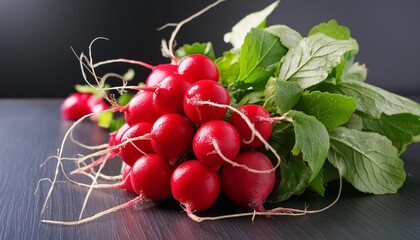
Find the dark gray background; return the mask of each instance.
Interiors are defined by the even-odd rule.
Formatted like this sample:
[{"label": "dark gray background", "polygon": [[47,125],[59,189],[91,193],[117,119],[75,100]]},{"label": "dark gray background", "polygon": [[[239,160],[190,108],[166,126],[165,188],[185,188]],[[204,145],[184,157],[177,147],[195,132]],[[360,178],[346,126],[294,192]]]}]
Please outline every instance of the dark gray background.
[{"label": "dark gray background", "polygon": [[[35,97],[64,97],[74,90],[73,86],[78,83],[83,83],[77,60],[69,48],[73,46],[77,52],[86,51],[91,40],[98,36],[108,37],[111,41],[98,43],[94,49],[95,59],[102,60],[122,57],[141,60],[154,64],[168,61],[160,56],[160,39],[170,37],[170,30],[158,32],[156,28],[168,22],[178,22],[214,1],[182,0],[178,1],[160,0],[128,0],[124,1],[106,0],[0,0],[0,98]],[[290,26],[305,35],[313,25],[334,18],[340,23],[349,27],[360,46],[360,52],[356,60],[367,64],[369,69],[368,82],[400,94],[408,96],[420,95],[420,83],[419,79],[420,33],[418,24],[420,23],[420,1],[414,0],[393,1],[389,0],[334,0],[283,0],[277,10],[269,17],[268,24],[282,23]],[[228,0],[182,28],[177,38],[179,44],[190,43],[197,41],[213,41],[218,55],[230,47],[223,42],[223,34],[246,14],[263,8],[274,1],[256,1]],[[135,66],[137,82],[144,79],[149,71]],[[106,67],[106,71],[124,72],[128,65],[117,64],[110,67]]]}]

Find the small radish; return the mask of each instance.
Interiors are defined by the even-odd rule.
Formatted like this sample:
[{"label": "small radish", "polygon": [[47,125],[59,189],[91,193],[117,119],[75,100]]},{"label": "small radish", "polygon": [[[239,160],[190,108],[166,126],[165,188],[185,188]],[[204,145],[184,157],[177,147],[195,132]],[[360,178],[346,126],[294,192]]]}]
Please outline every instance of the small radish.
[{"label": "small radish", "polygon": [[217,82],[219,79],[219,72],[217,67],[215,63],[209,58],[204,55],[200,54],[192,54],[182,59],[178,67],[178,73],[185,77],[186,81],[193,83],[203,79],[207,79],[212,80]]},{"label": "small radish", "polygon": [[153,149],[151,145],[150,140],[145,137],[141,139],[131,141],[130,139],[140,138],[150,133],[152,128],[152,124],[147,122],[140,122],[130,127],[124,134],[121,141],[125,144],[120,147],[119,153],[121,158],[127,165],[132,166],[137,160],[139,158],[145,154],[153,152]]},{"label": "small radish", "polygon": [[190,149],[195,130],[193,125],[188,119],[181,115],[173,113],[169,113],[161,116],[157,119],[153,125],[151,132],[147,137],[151,138],[151,143],[153,148],[156,153],[169,160],[180,157],[184,154]]},{"label": "small radish", "polygon": [[111,149],[111,151],[118,153],[119,152],[119,148],[113,148],[113,147],[118,145],[121,144],[122,140],[122,136],[123,137],[125,133],[130,127],[127,123],[125,123],[115,131],[110,134],[110,139],[108,144]]},{"label": "small radish", "polygon": [[86,115],[90,113],[91,113],[91,109],[88,105],[87,103],[89,99],[90,99],[92,95],[87,93],[73,93],[67,97],[61,105],[60,109],[61,113],[61,115],[65,120],[69,120],[73,121],[77,120]]},{"label": "small radish", "polygon": [[[202,162],[210,166],[210,168],[214,170],[218,170],[222,164],[226,163],[220,155],[221,152],[225,157],[233,160],[237,155],[240,149],[240,143],[241,141],[238,133],[234,126],[227,122],[222,120],[213,120],[205,123],[200,126],[195,135],[193,141],[193,150],[196,157]],[[219,149],[214,148],[216,143]]]},{"label": "small radish", "polygon": [[[271,136],[272,130],[272,123],[271,118],[267,110],[261,106],[253,104],[249,104],[247,105],[243,105],[237,109],[244,114],[250,121],[254,125],[256,132],[257,130],[266,141]],[[236,128],[241,138],[242,144],[245,147],[258,148],[263,146],[265,144],[259,139],[254,137],[253,134],[254,134],[248,125],[242,117],[237,112],[233,112],[229,120]]]},{"label": "small radish", "polygon": [[124,164],[123,172],[122,177],[123,185],[121,186],[131,192],[136,193],[131,183],[131,176],[130,178],[131,172],[131,166]]},{"label": "small radish", "polygon": [[165,78],[176,73],[177,73],[178,66],[173,64],[160,64],[158,65],[153,67],[151,72],[148,76],[144,84],[148,87],[155,87]]},{"label": "small radish", "polygon": [[168,113],[176,113],[183,114],[183,99],[186,92],[191,84],[183,80],[185,78],[178,74],[172,74],[163,79],[156,88],[156,89],[153,95],[153,104],[157,113],[161,115]]},{"label": "small radish", "polygon": [[128,125],[133,125],[139,122],[148,122],[152,123],[160,116],[156,112],[153,106],[153,92],[149,91],[143,91],[141,90],[135,95],[125,107],[120,107],[120,110],[125,113],[125,119]]},{"label": "small radish", "polygon": [[171,196],[171,179],[173,168],[167,160],[156,154],[150,154],[142,156],[138,159],[132,167],[130,177],[131,183],[134,190],[138,195],[143,195],[145,199],[154,200],[162,200]]},{"label": "small radish", "polygon": [[[268,196],[272,192],[275,182],[275,172],[273,171],[266,173],[257,173],[251,172],[243,168],[236,167],[226,163],[221,172],[221,185],[223,193],[235,204],[242,207],[254,209],[258,211],[264,211],[263,203]],[[252,169],[263,170],[268,170],[273,168],[273,166],[269,159],[262,153],[255,151],[248,151],[239,154],[235,160],[236,163],[245,165]]]},{"label": "small radish", "polygon": [[197,160],[190,160],[180,164],[180,165],[176,167],[172,175],[171,182],[172,195],[176,200],[185,205],[187,213],[190,215],[195,211],[203,211],[211,207],[218,197],[220,190],[220,180],[218,174],[210,169],[204,164]]},{"label": "small radish", "polygon": [[219,104],[228,105],[230,104],[230,97],[228,92],[222,85],[217,82],[210,80],[200,80],[190,86],[184,97],[183,105],[186,116],[193,122],[199,124],[212,120],[222,119],[225,116],[228,109],[215,106],[212,106],[208,104],[202,104],[202,101],[206,101],[215,103]]},{"label": "small radish", "polygon": [[[92,95],[91,96],[88,100],[87,103],[88,107],[89,106],[91,114],[92,113],[99,113],[104,111],[105,110],[109,109],[109,105],[101,98],[96,97],[98,96]],[[98,114],[96,114],[91,116],[91,119],[95,121],[98,119]]]}]

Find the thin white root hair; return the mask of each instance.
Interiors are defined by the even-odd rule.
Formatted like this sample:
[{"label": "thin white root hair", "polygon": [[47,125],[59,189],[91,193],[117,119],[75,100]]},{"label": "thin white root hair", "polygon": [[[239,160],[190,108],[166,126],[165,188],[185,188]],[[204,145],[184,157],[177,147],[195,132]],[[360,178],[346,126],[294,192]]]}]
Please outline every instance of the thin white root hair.
[{"label": "thin white root hair", "polygon": [[[315,213],[319,213],[324,211],[330,208],[336,204],[340,198],[341,197],[342,189],[342,178],[340,175],[339,180],[339,188],[337,196],[333,202],[325,207],[317,210],[306,210],[305,208],[305,213],[313,214]],[[275,210],[277,209],[273,209],[271,210]]]},{"label": "thin white root hair", "polygon": [[[127,82],[133,79],[127,78],[126,75],[122,75],[114,73],[108,73],[101,77],[96,76],[94,69],[94,66],[91,65],[89,58],[82,53],[81,54],[80,56],[77,56],[73,49],[72,49],[79,61],[80,67],[84,81],[91,87],[96,90],[104,92],[103,96],[108,102],[112,102],[105,93],[105,91],[110,90],[118,90],[120,94],[121,93],[125,91],[125,89],[136,89],[139,87],[137,86],[127,86]],[[113,77],[122,80],[123,86],[111,88],[105,88],[105,82],[109,77]],[[90,74],[95,77],[95,79],[98,85],[94,85],[88,81],[85,71],[86,68]],[[83,61],[86,61],[88,65]]]},{"label": "thin white root hair", "polygon": [[52,181],[52,180],[48,178],[43,178],[39,180],[38,181],[34,192],[35,196],[39,190],[39,185],[40,187],[41,182],[46,181],[50,182],[51,185]]},{"label": "thin white root hair", "polygon": [[[43,178],[39,180],[38,179],[37,185],[34,191],[34,195],[38,195],[37,194],[39,190],[39,187],[41,183],[42,182],[46,181],[50,183],[51,185],[52,181],[52,180],[48,178]],[[67,183],[64,181],[56,181],[56,183]]]},{"label": "thin white root hair", "polygon": [[[114,176],[106,175],[101,173],[97,176],[100,178],[107,181],[118,181],[122,179],[122,175],[118,175]],[[82,171],[76,173],[79,174],[84,175],[90,178],[93,180],[96,172],[95,173],[92,169],[91,173],[84,172]]]},{"label": "thin white root hair", "polygon": [[[67,182],[83,187],[89,188],[93,186],[91,184],[87,184],[80,182],[74,180],[69,177],[65,171],[63,165],[61,165],[61,169],[63,173],[63,175],[67,180]],[[95,180],[96,175],[96,173],[99,178],[100,177],[103,175],[101,173],[97,173],[98,172],[92,173],[81,172],[78,174],[82,174],[88,177],[93,181]],[[118,179],[122,179],[122,175],[117,175],[119,176],[115,176],[114,175],[115,179],[120,178]],[[103,187],[94,187],[102,184],[97,184],[92,188],[105,188]],[[104,175],[105,178],[109,178],[108,177],[111,179],[113,176],[108,176]],[[107,180],[109,180],[108,179],[104,179]],[[66,181],[61,181],[64,182]]]},{"label": "thin white root hair", "polygon": [[139,65],[147,68],[152,69],[155,67],[151,65],[143,62],[142,61],[134,60],[119,58],[120,59],[115,59],[107,60],[96,63],[91,66],[94,68],[96,68],[100,66],[115,63],[127,63],[135,65]]},{"label": "thin white root hair", "polygon": [[82,216],[85,208],[87,204],[87,202],[90,196],[93,189],[93,186],[96,184],[98,177],[99,174],[104,167],[106,163],[105,161],[101,163],[100,167],[91,184],[84,200],[83,205],[80,212],[79,219],[80,221],[82,218]]},{"label": "thin white root hair", "polygon": [[73,48],[71,46],[71,49],[73,53],[79,61],[79,66],[81,70],[82,76],[84,80],[89,86],[94,87],[96,87],[90,83],[87,79],[87,76],[84,70],[85,68],[92,74],[93,74],[90,69],[91,69],[91,67],[86,65],[83,60],[86,60],[84,61],[88,62],[88,58],[85,56],[83,52],[79,56]]},{"label": "thin white root hair", "polygon": [[[107,38],[103,37],[96,37],[89,45],[89,65],[92,66],[93,66],[92,47],[93,45],[97,40],[108,40]],[[96,74],[95,68],[91,67],[92,74],[95,79],[96,82],[98,86],[103,87],[98,79],[97,75]]]},{"label": "thin white root hair", "polygon": [[193,213],[187,213],[189,217],[193,220],[197,222],[208,221],[212,221],[225,219],[242,217],[251,216],[252,216],[252,221],[254,220],[255,216],[276,216],[274,215],[281,216],[301,216],[307,214],[305,213],[281,212],[273,213],[263,212],[253,211],[253,212],[225,215],[213,217],[200,217]]},{"label": "thin white root hair", "polygon": [[263,143],[266,149],[271,151],[273,153],[277,160],[277,162],[273,168],[269,170],[265,171],[265,172],[269,172],[274,171],[279,167],[281,163],[281,159],[279,155],[275,149],[265,140],[259,132],[260,131],[256,130],[254,125],[245,114],[240,111],[234,107],[224,104],[220,104],[209,101],[196,101],[196,104],[207,105],[223,108],[226,108],[239,114],[241,117],[246,123],[255,136]]},{"label": "thin white root hair", "polygon": [[[40,163],[40,168],[44,167],[51,159],[57,159],[57,156],[49,156],[41,165]],[[65,157],[61,158],[61,160],[76,161],[80,158],[63,158]]]},{"label": "thin white root hair", "polygon": [[73,123],[72,125],[67,131],[64,136],[60,147],[58,150],[57,163],[56,168],[54,173],[54,177],[51,183],[51,186],[48,192],[42,209],[41,214],[43,214],[46,208],[48,201],[50,198],[59,174],[60,167],[62,164],[62,156],[64,148],[65,143],[70,134],[71,131],[81,122],[85,119],[91,116],[96,113],[91,113],[82,117]]},{"label": "thin white root hair", "polygon": [[175,59],[177,59],[176,58],[173,52],[174,46],[175,38],[177,34],[183,25],[189,22],[195,18],[201,15],[222,2],[226,1],[224,0],[218,0],[199,11],[187,18],[178,23],[171,23],[167,24],[157,29],[159,30],[163,29],[169,26],[175,26],[175,28],[171,35],[169,42],[168,50],[169,51],[165,54],[171,57],[169,58]]},{"label": "thin white root hair", "polygon": [[166,23],[166,24],[158,28],[157,27],[157,31],[160,31],[165,29],[166,28],[171,27],[175,27],[179,24],[177,23]]},{"label": "thin white root hair", "polygon": [[248,216],[252,216],[252,222],[256,216],[279,216],[283,215],[290,216],[300,216],[308,214],[312,214],[319,213],[325,211],[335,205],[338,201],[341,196],[342,188],[342,178],[340,175],[339,180],[339,190],[337,196],[334,201],[325,207],[317,210],[307,210],[307,206],[303,209],[286,208],[282,207],[275,208],[270,210],[262,211],[258,211],[254,210],[253,212],[233,214],[219,216],[213,217],[200,217],[196,215],[192,211],[188,211],[187,207],[187,215],[193,220],[197,222],[218,220]]},{"label": "thin white root hair", "polygon": [[131,206],[137,204],[138,202],[145,201],[144,195],[140,195],[135,198],[127,202],[114,207],[98,213],[90,217],[85,218],[77,221],[63,221],[45,220],[41,220],[42,223],[52,224],[61,225],[78,225],[86,223],[94,220],[103,216]]},{"label": "thin white root hair", "polygon": [[[96,73],[93,61],[92,53],[92,49],[93,43],[99,40],[108,40],[107,38],[101,37],[97,37],[90,43],[89,48],[89,57],[85,56],[82,52],[79,57],[73,48],[72,49],[73,53],[75,54],[79,61],[79,63],[82,74],[84,80],[89,86],[102,92],[103,98],[107,100],[111,105],[115,102],[108,97],[105,91],[114,89],[118,90],[120,94],[126,91],[124,89],[134,89],[134,87],[126,87],[128,81],[132,79],[127,79],[123,76],[115,73],[108,73],[101,77],[98,77]],[[116,88],[105,88],[104,86],[105,80],[110,77],[114,77],[122,80],[123,86]],[[94,85],[88,81],[85,71],[86,68],[94,78],[97,86]],[[105,64],[105,61],[100,63]]]},{"label": "thin white root hair", "polygon": [[[107,175],[102,173],[98,173],[99,174],[98,177],[104,180],[109,181],[118,181],[122,179],[122,173],[121,173],[117,175]],[[91,171],[91,172],[94,176],[97,172],[96,172],[94,168]]]},{"label": "thin white root hair", "polygon": [[103,149],[108,147],[108,143],[103,144],[99,145],[87,145],[75,139],[73,135],[73,132],[70,133],[70,138],[72,142],[79,146],[89,150],[94,150]]},{"label": "thin white root hair", "polygon": [[[134,138],[129,138],[117,145],[107,148],[107,149],[96,152],[89,155],[83,156],[82,157],[78,159],[78,164],[83,163],[88,159],[98,156],[103,155],[109,154],[110,151],[117,149],[129,143],[133,145],[137,150],[143,154],[146,154],[133,143],[133,141],[142,140],[150,140],[152,139],[143,136],[139,136]],[[103,159],[100,158],[95,161],[85,166],[77,168],[70,173],[71,175],[89,170],[101,163],[102,161],[106,161],[110,159],[107,158]]]},{"label": "thin white root hair", "polygon": [[[85,163],[86,160],[89,159],[99,156],[101,156],[105,155],[111,151],[113,151],[109,148],[102,150],[92,153],[88,155],[79,157],[77,163],[78,164]],[[84,168],[88,168],[89,165],[95,165],[93,161],[92,163],[85,166],[84,167]]]}]

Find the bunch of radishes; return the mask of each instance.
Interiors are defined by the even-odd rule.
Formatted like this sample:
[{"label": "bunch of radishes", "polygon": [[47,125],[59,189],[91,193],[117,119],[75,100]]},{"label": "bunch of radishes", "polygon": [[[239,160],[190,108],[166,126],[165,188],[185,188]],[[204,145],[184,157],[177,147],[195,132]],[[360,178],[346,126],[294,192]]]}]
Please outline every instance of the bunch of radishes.
[{"label": "bunch of radishes", "polygon": [[120,157],[125,165],[121,182],[110,186],[117,188],[125,188],[139,195],[136,202],[144,200],[160,200],[172,197],[184,205],[188,214],[193,217],[193,212],[206,210],[213,205],[221,191],[235,204],[262,212],[265,199],[272,192],[275,182],[275,170],[278,165],[274,166],[267,156],[257,150],[267,144],[266,140],[271,136],[273,117],[260,105],[243,105],[237,109],[231,106],[229,92],[218,82],[219,76],[218,70],[212,59],[200,54],[192,54],[180,60],[178,64],[163,64],[154,66],[143,87],[138,87],[138,91],[126,106],[114,106],[113,111],[124,111],[126,123],[116,131],[111,133],[107,149],[100,151],[101,157],[93,162],[77,169],[73,173],[89,171],[94,167],[116,156]]}]

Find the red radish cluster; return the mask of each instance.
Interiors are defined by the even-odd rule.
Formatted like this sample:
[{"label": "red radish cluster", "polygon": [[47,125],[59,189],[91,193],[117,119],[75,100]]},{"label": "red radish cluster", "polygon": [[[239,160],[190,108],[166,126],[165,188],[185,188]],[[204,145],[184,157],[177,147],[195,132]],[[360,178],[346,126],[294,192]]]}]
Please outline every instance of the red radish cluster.
[{"label": "red radish cluster", "polygon": [[[137,194],[141,199],[160,200],[171,196],[184,205],[189,216],[195,218],[193,212],[206,210],[211,207],[218,197],[221,191],[234,203],[242,207],[263,211],[263,203],[273,189],[275,180],[274,166],[266,156],[257,150],[265,145],[271,134],[273,120],[263,107],[256,105],[245,105],[236,109],[230,106],[230,97],[228,91],[218,81],[219,73],[213,61],[203,55],[193,54],[182,59],[178,65],[163,64],[153,67],[145,86],[138,87],[138,92],[126,106],[113,106],[115,111],[120,111],[124,113],[126,124],[110,135],[109,145],[107,154],[91,164],[79,169],[85,171],[117,155],[123,160],[125,165],[121,182],[111,186],[117,188],[124,188]],[[233,111],[230,118],[226,117],[229,109]]]},{"label": "red radish cluster", "polygon": [[[66,120],[70,120],[74,121],[79,119],[88,114],[93,113],[98,113],[103,111],[109,108],[108,104],[103,100],[92,94],[88,93],[73,93],[67,97],[64,101],[61,106],[61,113],[62,117]],[[95,120],[97,116],[93,115],[92,119]]]}]

